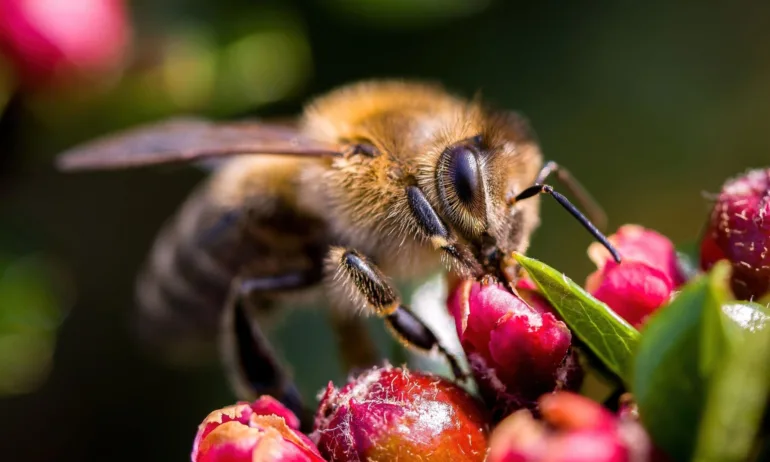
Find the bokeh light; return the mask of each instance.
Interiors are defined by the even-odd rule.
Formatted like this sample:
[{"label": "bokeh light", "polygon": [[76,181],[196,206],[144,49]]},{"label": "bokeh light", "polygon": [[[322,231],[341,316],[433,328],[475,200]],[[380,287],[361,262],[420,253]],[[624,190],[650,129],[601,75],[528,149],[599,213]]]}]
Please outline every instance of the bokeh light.
[{"label": "bokeh light", "polygon": [[57,330],[73,301],[73,286],[63,268],[53,258],[32,254],[18,257],[0,256],[0,395],[28,393],[36,390],[46,378],[51,368],[57,336]]}]

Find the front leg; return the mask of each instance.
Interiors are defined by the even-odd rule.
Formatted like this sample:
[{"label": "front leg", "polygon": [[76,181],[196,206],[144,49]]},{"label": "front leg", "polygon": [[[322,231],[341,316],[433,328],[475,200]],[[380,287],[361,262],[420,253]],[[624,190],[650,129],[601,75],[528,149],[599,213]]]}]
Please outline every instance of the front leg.
[{"label": "front leg", "polygon": [[370,260],[353,250],[341,248],[333,248],[329,253],[326,264],[327,280],[326,284],[331,293],[352,299],[355,305],[364,307],[370,312],[384,319],[390,331],[403,345],[426,352],[436,350],[446,358],[456,378],[465,378],[466,374],[462,370],[457,359],[442,346],[433,332],[407,307],[402,304],[400,298],[380,269]]}]

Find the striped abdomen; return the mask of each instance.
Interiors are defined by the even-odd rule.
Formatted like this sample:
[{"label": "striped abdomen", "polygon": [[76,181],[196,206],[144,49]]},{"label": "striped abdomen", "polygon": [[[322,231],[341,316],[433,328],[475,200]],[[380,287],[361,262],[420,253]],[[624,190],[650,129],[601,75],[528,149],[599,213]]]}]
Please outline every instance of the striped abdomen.
[{"label": "striped abdomen", "polygon": [[[306,285],[319,283],[325,244],[325,227],[322,222],[295,209],[292,183],[297,166],[280,162],[266,162],[263,157],[255,160],[233,162],[216,175],[184,203],[181,209],[159,234],[146,265],[138,279],[137,293],[143,333],[151,343],[160,346],[175,358],[212,352],[211,346],[216,339],[221,313],[235,278],[274,278],[289,274],[308,274]],[[281,290],[251,294],[259,309],[266,311],[274,305],[273,300]]]},{"label": "striped abdomen", "polygon": [[237,275],[243,260],[234,250],[243,248],[245,258],[247,242],[232,229],[217,233],[217,220],[227,220],[227,213],[210,202],[204,193],[200,192],[187,200],[177,215],[166,224],[157,239],[146,263],[137,280],[137,297],[142,332],[152,344],[158,344],[175,356],[199,351],[199,347],[207,348],[215,339],[220,311],[228,295],[233,278]]}]

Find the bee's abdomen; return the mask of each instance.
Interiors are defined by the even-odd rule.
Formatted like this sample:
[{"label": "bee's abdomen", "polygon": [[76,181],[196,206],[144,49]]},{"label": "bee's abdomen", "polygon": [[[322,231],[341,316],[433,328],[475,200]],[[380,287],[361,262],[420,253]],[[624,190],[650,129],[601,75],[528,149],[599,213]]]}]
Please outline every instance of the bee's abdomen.
[{"label": "bee's abdomen", "polygon": [[232,177],[221,175],[188,199],[179,212],[162,230],[138,279],[137,294],[142,332],[152,345],[175,356],[189,357],[203,352],[210,354],[220,326],[220,316],[236,278],[269,281],[291,281],[291,287],[262,288],[248,296],[258,314],[266,314],[278,306],[277,299],[285,300],[286,293],[300,288],[312,286],[320,282],[324,254],[328,246],[325,221],[297,209],[293,196],[278,188],[271,188],[269,181],[287,184],[280,176],[258,176],[264,183],[248,180],[250,188],[244,198],[236,202],[239,206],[229,206],[217,184],[238,184]]},{"label": "bee's abdomen", "polygon": [[252,245],[234,223],[230,226],[226,212],[210,202],[204,194],[193,195],[185,204],[180,211],[162,230],[137,281],[137,298],[139,311],[140,331],[150,345],[159,347],[173,356],[188,356],[194,353],[210,352],[216,337],[220,314],[230,292],[230,287],[240,268],[250,258],[254,258]]}]

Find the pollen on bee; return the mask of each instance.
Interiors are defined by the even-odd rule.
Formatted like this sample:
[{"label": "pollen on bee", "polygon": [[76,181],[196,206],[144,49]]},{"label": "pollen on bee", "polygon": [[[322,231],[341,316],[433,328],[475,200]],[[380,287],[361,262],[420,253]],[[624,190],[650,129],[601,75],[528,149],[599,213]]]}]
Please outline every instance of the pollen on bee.
[{"label": "pollen on bee", "polygon": [[448,243],[447,239],[443,237],[438,235],[433,235],[435,236],[431,236],[430,240],[432,245],[433,245],[434,249],[440,249],[447,246],[449,244]]},{"label": "pollen on bee", "polygon": [[379,315],[386,316],[392,314],[399,308],[400,304],[401,303],[397,300],[392,303],[386,306],[382,307],[379,311],[380,311]]}]

